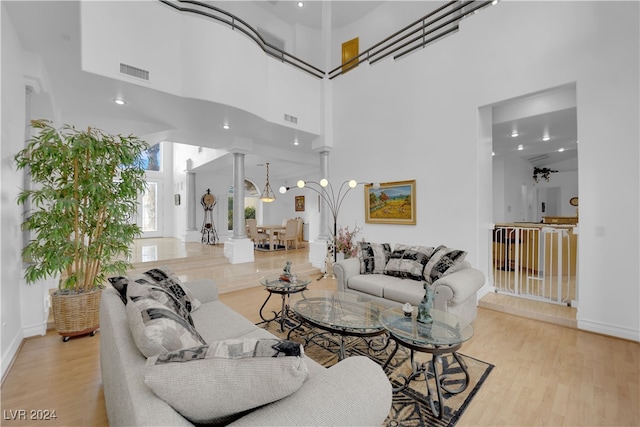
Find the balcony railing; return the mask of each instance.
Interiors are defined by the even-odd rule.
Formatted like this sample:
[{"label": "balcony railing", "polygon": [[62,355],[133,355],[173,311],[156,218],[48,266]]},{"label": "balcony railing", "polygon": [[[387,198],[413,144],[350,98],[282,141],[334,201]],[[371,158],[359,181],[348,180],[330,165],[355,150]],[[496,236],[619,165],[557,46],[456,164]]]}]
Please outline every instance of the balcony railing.
[{"label": "balcony railing", "polygon": [[444,37],[458,31],[460,21],[472,15],[495,2],[473,0],[465,1],[457,0],[451,1],[433,11],[372,46],[355,57],[335,68],[327,73],[321,69],[306,62],[265,41],[258,31],[243,20],[232,14],[212,5],[194,0],[158,0],[179,11],[202,15],[228,25],[233,29],[241,32],[255,42],[267,54],[318,78],[326,77],[333,79],[356,67],[360,62],[365,60],[372,64],[392,55],[395,60],[399,59]]}]

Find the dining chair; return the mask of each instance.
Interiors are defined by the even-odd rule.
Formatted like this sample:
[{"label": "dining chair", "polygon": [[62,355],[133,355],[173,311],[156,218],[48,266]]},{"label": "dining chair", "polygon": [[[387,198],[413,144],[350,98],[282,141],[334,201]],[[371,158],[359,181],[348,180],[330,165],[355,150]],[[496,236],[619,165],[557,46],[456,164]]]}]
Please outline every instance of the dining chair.
[{"label": "dining chair", "polygon": [[284,235],[280,235],[279,238],[280,242],[285,245],[285,250],[288,250],[289,242],[292,242],[296,249],[298,249],[298,219],[289,219],[286,224],[286,226]]},{"label": "dining chair", "polygon": [[257,220],[249,218],[245,221],[249,229],[249,237],[254,243],[254,248],[261,243],[265,245],[269,237],[266,233],[262,233],[258,232],[257,224]]}]

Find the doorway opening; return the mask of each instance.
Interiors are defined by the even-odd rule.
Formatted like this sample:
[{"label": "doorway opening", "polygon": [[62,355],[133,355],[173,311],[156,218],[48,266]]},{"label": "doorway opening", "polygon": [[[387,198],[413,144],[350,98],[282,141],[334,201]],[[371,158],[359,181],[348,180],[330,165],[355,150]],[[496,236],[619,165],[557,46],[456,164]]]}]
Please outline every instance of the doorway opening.
[{"label": "doorway opening", "polygon": [[576,308],[578,301],[577,258],[577,237],[578,211],[572,200],[578,200],[578,148],[576,86],[571,84],[507,100],[490,106],[492,145],[493,229],[491,234],[490,267],[491,277],[496,293]]}]

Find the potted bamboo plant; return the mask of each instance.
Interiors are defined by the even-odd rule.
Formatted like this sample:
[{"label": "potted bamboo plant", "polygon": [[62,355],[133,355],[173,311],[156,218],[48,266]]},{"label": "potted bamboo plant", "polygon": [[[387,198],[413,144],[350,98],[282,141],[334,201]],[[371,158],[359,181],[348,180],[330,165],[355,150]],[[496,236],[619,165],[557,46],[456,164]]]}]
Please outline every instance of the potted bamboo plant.
[{"label": "potted bamboo plant", "polygon": [[59,288],[52,294],[52,307],[56,329],[66,342],[71,336],[94,334],[99,326],[99,301],[106,277],[113,274],[125,274],[129,266],[128,259],[132,242],[141,232],[138,226],[132,223],[138,196],[145,188],[144,171],[140,164],[141,155],[148,146],[145,142],[134,136],[111,135],[94,128],[80,130],[68,125],[56,130],[49,120],[35,120],[30,123],[36,134],[28,142],[27,146],[15,156],[18,169],[28,170],[31,177],[31,188],[21,191],[17,202],[29,208],[22,226],[31,232],[32,239],[23,250],[23,258],[27,264],[25,275],[26,283],[31,284],[43,278],[60,276]]}]

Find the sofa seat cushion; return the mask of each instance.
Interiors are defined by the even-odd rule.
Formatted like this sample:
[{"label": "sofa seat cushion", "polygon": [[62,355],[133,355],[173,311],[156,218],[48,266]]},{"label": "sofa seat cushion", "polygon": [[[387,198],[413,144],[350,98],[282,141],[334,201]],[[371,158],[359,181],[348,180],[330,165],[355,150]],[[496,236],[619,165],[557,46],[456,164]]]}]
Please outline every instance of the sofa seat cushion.
[{"label": "sofa seat cushion", "polygon": [[255,325],[243,316],[233,310],[220,301],[216,300],[202,305],[202,308],[192,314],[195,327],[206,342],[220,341],[240,337],[257,329]]},{"label": "sofa seat cushion", "polygon": [[241,412],[249,410],[286,397],[300,388],[307,377],[306,359],[303,357],[302,346],[294,342],[275,339],[236,339],[216,342],[208,345],[166,353],[148,359],[145,368],[145,383],[159,396],[186,418],[195,423],[211,423]]},{"label": "sofa seat cushion", "polygon": [[384,298],[393,301],[403,304],[407,302],[417,307],[425,295],[424,282],[411,279],[396,279],[396,281],[391,285],[385,287],[384,292]]},{"label": "sofa seat cushion", "polygon": [[398,282],[399,279],[394,277],[381,274],[367,274],[365,275],[357,275],[350,277],[346,287],[349,289],[354,290],[382,298],[384,298],[384,291],[385,287],[390,286]]}]

